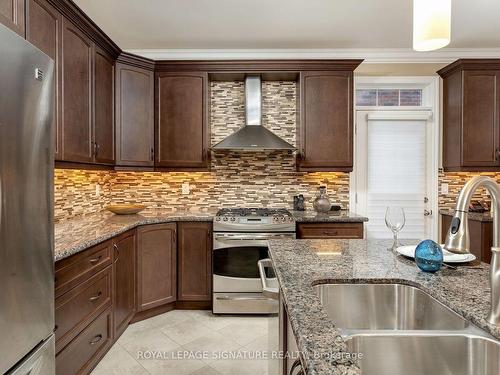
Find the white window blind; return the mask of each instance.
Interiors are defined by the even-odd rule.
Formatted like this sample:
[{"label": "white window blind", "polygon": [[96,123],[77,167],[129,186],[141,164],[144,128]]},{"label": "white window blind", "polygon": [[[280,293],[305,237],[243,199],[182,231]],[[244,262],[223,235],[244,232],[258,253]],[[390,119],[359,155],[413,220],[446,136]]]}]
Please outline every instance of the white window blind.
[{"label": "white window blind", "polygon": [[424,237],[425,226],[423,213],[425,206],[424,202],[426,186],[425,160],[426,122],[422,120],[381,120],[368,119],[368,126],[367,201],[367,214],[369,221],[366,226],[368,238],[392,238],[392,234],[385,224],[385,211],[388,206],[398,206],[404,208],[406,216],[406,225],[400,233],[400,238],[407,238],[420,239]]}]

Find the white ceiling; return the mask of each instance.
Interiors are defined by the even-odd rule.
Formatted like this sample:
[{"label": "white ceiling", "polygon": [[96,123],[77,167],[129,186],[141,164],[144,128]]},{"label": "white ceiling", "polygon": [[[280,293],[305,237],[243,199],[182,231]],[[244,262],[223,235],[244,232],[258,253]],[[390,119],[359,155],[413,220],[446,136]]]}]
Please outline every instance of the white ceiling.
[{"label": "white ceiling", "polygon": [[[412,47],[412,0],[139,0],[73,0],[123,49],[285,49],[335,49],[339,48],[372,49],[376,48],[407,49]],[[449,47],[453,49],[500,48],[500,0],[452,0],[452,41]]]}]

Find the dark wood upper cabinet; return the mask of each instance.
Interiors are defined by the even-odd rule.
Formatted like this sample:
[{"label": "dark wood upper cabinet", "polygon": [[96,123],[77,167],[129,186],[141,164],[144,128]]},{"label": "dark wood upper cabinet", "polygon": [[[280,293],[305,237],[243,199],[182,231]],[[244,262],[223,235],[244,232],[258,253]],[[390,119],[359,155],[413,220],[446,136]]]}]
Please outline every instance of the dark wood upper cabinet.
[{"label": "dark wood upper cabinet", "polygon": [[115,158],[115,153],[114,144],[115,142],[114,131],[114,60],[107,52],[95,45],[94,62],[94,78],[93,105],[94,124],[93,129],[93,138],[94,162],[101,164],[114,164]]},{"label": "dark wood upper cabinet", "polygon": [[352,171],[353,167],[353,75],[352,71],[338,71],[316,72],[301,72],[299,87],[299,103],[300,119],[298,127],[298,140],[299,156],[297,160],[297,169],[303,171]]},{"label": "dark wood upper cabinet", "polygon": [[0,0],[0,22],[23,37],[25,36],[25,0]]},{"label": "dark wood upper cabinet", "polygon": [[122,63],[116,63],[116,162],[116,166],[150,167],[154,166],[154,71]]},{"label": "dark wood upper cabinet", "polygon": [[138,311],[142,311],[176,301],[177,287],[177,251],[176,240],[177,234],[176,223],[170,223],[168,224],[149,225],[137,228],[137,257],[138,279]]},{"label": "dark wood upper cabinet", "polygon": [[63,161],[89,163],[93,162],[92,131],[92,81],[92,66],[93,44],[82,31],[70,22],[63,18],[62,43],[62,59],[63,81],[62,98],[63,114],[62,118],[63,140]]},{"label": "dark wood upper cabinet", "polygon": [[124,331],[134,315],[136,308],[136,240],[135,229],[117,237],[113,245],[114,250],[113,261],[113,271],[114,277],[113,284],[114,296],[113,294],[114,334],[116,340]]},{"label": "dark wood upper cabinet", "polygon": [[62,15],[51,5],[45,0],[28,0],[26,4],[26,39],[54,60],[55,64],[54,85],[54,108],[53,125],[55,140],[54,151],[56,161],[62,160],[62,123],[61,119],[62,111],[61,101],[62,85],[61,53]]},{"label": "dark wood upper cabinet", "polygon": [[443,77],[443,167],[445,171],[500,171],[500,60],[467,60],[459,60],[437,72]]},{"label": "dark wood upper cabinet", "polygon": [[178,222],[178,288],[177,299],[180,301],[210,301],[212,297],[212,224],[204,222]]},{"label": "dark wood upper cabinet", "polygon": [[162,72],[156,74],[156,128],[156,155],[155,166],[173,170],[207,170],[209,166],[208,154],[209,140],[209,122],[207,117],[208,109],[208,74],[203,72],[189,73],[176,73]]}]

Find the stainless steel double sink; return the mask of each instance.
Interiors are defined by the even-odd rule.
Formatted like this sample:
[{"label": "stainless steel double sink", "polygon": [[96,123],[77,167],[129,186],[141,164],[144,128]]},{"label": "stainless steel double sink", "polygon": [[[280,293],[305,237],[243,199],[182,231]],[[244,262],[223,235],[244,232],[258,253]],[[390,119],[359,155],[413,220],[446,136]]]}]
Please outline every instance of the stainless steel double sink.
[{"label": "stainless steel double sink", "polygon": [[358,363],[364,375],[431,375],[500,375],[500,342],[475,326],[418,288],[400,284],[317,284],[315,288],[328,315],[336,327],[340,329],[345,337],[349,352],[363,354]]}]

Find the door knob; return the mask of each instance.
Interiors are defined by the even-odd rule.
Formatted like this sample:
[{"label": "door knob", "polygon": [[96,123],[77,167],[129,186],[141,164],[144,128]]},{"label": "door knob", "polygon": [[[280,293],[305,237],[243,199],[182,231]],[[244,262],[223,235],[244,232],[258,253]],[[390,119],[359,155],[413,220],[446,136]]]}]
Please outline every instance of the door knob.
[{"label": "door knob", "polygon": [[424,216],[431,216],[432,214],[432,210],[424,210]]}]

